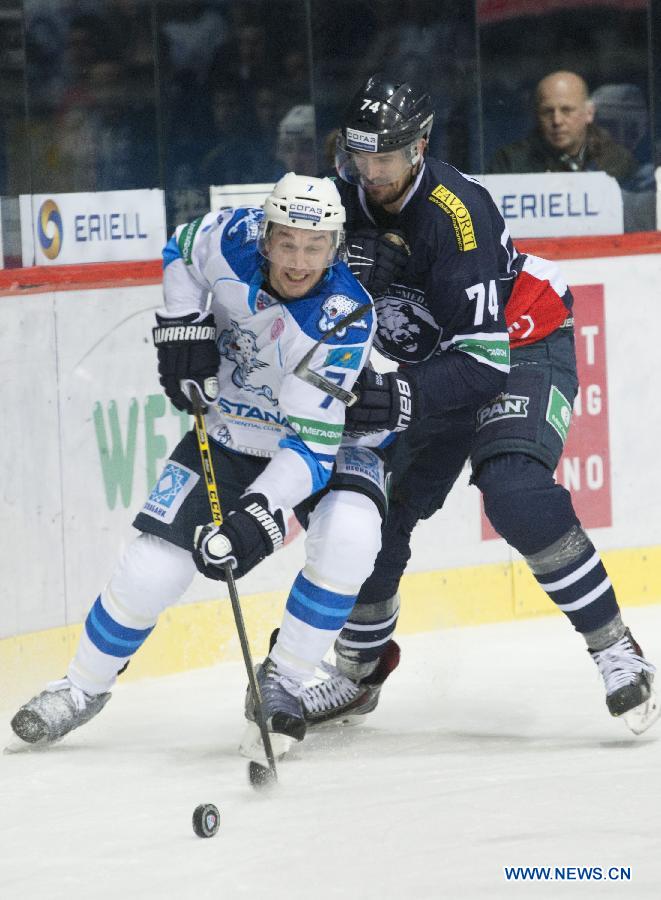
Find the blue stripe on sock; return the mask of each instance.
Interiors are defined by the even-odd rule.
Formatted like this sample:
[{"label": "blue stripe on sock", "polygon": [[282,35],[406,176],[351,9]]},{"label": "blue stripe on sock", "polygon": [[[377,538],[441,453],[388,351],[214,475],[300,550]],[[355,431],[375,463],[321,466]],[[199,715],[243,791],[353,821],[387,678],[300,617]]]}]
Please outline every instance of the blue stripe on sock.
[{"label": "blue stripe on sock", "polygon": [[301,573],[297,578],[291,590],[287,603],[287,610],[296,618],[314,627],[326,630],[338,630],[342,628],[353,607],[356,597],[351,595],[341,594],[318,587],[305,578]]},{"label": "blue stripe on sock", "polygon": [[103,653],[120,658],[130,656],[141,646],[153,629],[153,626],[146,629],[135,629],[124,626],[114,620],[102,606],[100,595],[95,602],[85,621],[85,630],[92,643]]}]

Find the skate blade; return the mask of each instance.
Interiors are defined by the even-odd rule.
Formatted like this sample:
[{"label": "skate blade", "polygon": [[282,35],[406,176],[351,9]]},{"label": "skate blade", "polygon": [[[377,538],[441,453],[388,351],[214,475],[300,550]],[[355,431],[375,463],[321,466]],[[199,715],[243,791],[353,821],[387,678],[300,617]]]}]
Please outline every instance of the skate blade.
[{"label": "skate blade", "polygon": [[318,732],[319,731],[335,729],[343,727],[355,727],[365,722],[366,714],[354,714],[348,713],[344,715],[316,722],[312,720],[306,720],[307,727],[308,731]]},{"label": "skate blade", "polygon": [[[245,729],[239,745],[239,751],[241,755],[252,760],[262,763],[265,758],[265,752],[259,728],[255,722],[248,722]],[[279,759],[285,756],[293,744],[298,743],[293,737],[276,732],[269,732],[274,758]]]},{"label": "skate blade", "polygon": [[621,717],[627,726],[634,734],[639,735],[645,732],[661,715],[661,706],[658,695],[654,692],[652,692],[649,699],[644,703],[622,715]]}]

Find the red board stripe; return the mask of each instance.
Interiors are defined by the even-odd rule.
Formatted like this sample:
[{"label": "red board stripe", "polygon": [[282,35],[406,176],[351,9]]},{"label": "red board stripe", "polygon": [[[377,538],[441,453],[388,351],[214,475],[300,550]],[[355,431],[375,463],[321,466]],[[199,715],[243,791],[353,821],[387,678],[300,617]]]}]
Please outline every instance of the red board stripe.
[{"label": "red board stripe", "polygon": [[[0,270],[0,294],[31,293],[54,289],[59,291],[76,290],[85,287],[107,287],[161,282],[162,264],[160,259],[144,261],[33,267]],[[518,250],[554,260],[571,259],[581,259],[661,253],[661,232],[642,232],[620,235],[571,238],[522,239],[515,242]]]}]

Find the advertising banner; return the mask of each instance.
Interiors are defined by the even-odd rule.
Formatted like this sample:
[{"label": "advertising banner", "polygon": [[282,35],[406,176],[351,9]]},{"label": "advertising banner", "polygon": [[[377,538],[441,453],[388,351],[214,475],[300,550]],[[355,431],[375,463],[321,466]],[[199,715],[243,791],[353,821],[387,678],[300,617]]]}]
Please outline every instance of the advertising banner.
[{"label": "advertising banner", "polygon": [[142,260],[158,258],[166,241],[165,207],[163,191],[154,189],[83,193],[72,193],[45,195],[21,195],[22,266]]},{"label": "advertising banner", "polygon": [[615,179],[602,172],[545,172],[532,174],[483,175],[475,176],[490,192],[514,238],[536,238],[566,236],[623,234],[623,204],[621,191]]},{"label": "advertising banner", "polygon": [[[546,172],[531,174],[482,175],[473,176],[489,190],[514,238],[534,238],[595,235],[623,234],[623,202],[621,192],[616,180],[602,172],[566,172],[554,173]],[[210,210],[217,210],[224,206],[248,206],[261,207],[273,187],[271,183],[237,185],[214,185],[210,187]]]},{"label": "advertising banner", "polygon": [[[80,621],[111,574],[117,555],[135,533],[130,525],[163,469],[169,453],[192,423],[170,405],[159,384],[151,335],[155,309],[163,302],[160,283],[127,285],[120,276],[115,287],[88,286],[67,290],[51,285],[36,293],[7,292],[0,304],[0,329],[6,338],[0,358],[0,391],[5,439],[0,448],[0,469],[5,475],[4,503],[0,505],[0,564],[12,588],[0,610],[0,639]],[[644,341],[657,317],[661,254],[566,259],[560,264],[575,296],[575,336],[581,391],[576,401],[564,453],[555,477],[571,491],[578,516],[602,552],[661,546],[661,486],[656,476],[661,429],[657,408],[661,387],[661,369],[656,362],[653,337]],[[515,554],[502,539],[489,541],[480,512],[480,494],[464,469],[441,511],[415,528],[409,573],[432,573],[441,588],[448,572],[459,569],[463,592],[469,593],[479,567],[502,564],[503,590],[519,591],[506,567]],[[298,540],[265,561],[241,581],[242,596],[288,589],[303,563],[303,541]],[[226,596],[224,585],[196,576],[185,600],[193,602]],[[658,589],[658,575],[652,571],[646,584],[648,593]],[[40,535],[39,564],[35,565],[34,534]],[[644,588],[634,585],[630,596],[642,595]],[[523,609],[518,593],[511,603]]]},{"label": "advertising banner", "polygon": [[225,207],[262,207],[266,198],[270,193],[273,187],[273,183],[260,183],[256,184],[226,185],[210,185],[210,209],[215,210]]}]

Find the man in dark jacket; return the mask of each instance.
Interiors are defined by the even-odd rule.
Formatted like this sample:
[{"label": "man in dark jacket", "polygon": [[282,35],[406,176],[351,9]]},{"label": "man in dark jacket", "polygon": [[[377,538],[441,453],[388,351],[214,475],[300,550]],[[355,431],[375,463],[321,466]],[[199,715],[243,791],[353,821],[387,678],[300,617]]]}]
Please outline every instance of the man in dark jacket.
[{"label": "man in dark jacket", "polygon": [[594,124],[595,108],[590,99],[585,81],[573,72],[559,71],[550,74],[540,81],[535,92],[536,129],[523,139],[500,148],[487,168],[487,172],[499,174],[553,171],[603,171],[620,181],[630,178],[636,169],[635,159],[626,148],[614,142],[605,130]]}]

